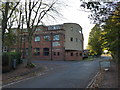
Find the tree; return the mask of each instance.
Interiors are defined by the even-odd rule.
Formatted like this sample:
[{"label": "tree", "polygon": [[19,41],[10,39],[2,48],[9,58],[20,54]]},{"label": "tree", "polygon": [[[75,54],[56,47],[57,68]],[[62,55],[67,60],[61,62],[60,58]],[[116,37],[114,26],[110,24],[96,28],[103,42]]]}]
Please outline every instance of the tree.
[{"label": "tree", "polygon": [[88,11],[92,13],[87,17],[93,22],[93,23],[98,24],[104,23],[106,20],[107,19],[109,18],[107,17],[114,15],[111,13],[113,13],[118,4],[117,4],[113,2],[84,2],[79,6],[82,7],[83,7],[84,11]]},{"label": "tree", "polygon": [[47,15],[51,16],[53,18],[55,17],[49,14],[51,13],[55,13],[59,14],[60,13],[56,10],[55,6],[57,3],[58,2],[54,0],[52,1],[47,1],[39,0],[31,2],[31,0],[29,1],[26,0],[25,3],[25,8],[24,6],[25,14],[25,21],[27,26],[28,36],[28,58],[27,65],[31,64],[32,52],[32,42],[34,33],[37,27],[40,23],[44,23],[42,21],[45,17]]},{"label": "tree", "polygon": [[101,32],[102,32],[98,24],[96,24],[92,29],[89,35],[89,40],[88,45],[91,52],[95,55],[100,56],[102,53],[102,44],[103,40],[102,39]]},{"label": "tree", "polygon": [[4,40],[6,29],[8,29],[8,32],[10,30],[13,24],[15,18],[14,17],[13,13],[16,9],[16,8],[19,4],[19,2],[14,2],[16,3],[12,2],[2,2],[0,11],[2,12],[2,42],[4,46]]},{"label": "tree", "polygon": [[120,5],[118,8],[119,10],[117,10],[113,13],[118,15],[116,16],[117,15],[109,17],[109,19],[107,20],[105,25],[103,25],[104,33],[104,35],[105,39],[104,40],[108,43],[104,44],[104,47],[107,47],[112,53],[113,58],[116,62],[120,63],[120,53],[119,55],[120,51],[120,48],[119,50],[120,44],[120,10],[119,12],[120,8]]},{"label": "tree", "polygon": [[[107,48],[111,51],[113,59],[117,62],[119,63],[120,61],[120,48],[119,50],[120,44],[120,31],[119,33],[120,23],[119,25],[120,21],[120,2],[115,3],[113,2],[107,2],[102,4],[104,7],[101,8],[101,4],[98,2],[99,3],[95,2],[87,2],[89,3],[84,2],[82,6],[83,7],[89,9],[92,13],[89,18],[95,22],[95,23],[99,23],[102,27],[103,25],[103,32],[102,32],[104,40],[103,46],[106,48]],[[104,4],[106,5],[103,5]]]}]

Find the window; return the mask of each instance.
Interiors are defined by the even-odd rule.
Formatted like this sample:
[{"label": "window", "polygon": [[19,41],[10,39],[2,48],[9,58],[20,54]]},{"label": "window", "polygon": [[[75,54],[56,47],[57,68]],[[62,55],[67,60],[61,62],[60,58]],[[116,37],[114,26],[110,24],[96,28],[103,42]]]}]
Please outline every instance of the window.
[{"label": "window", "polygon": [[78,41],[77,37],[76,39],[76,43]]},{"label": "window", "polygon": [[82,56],[82,53],[80,53],[80,56]]},{"label": "window", "polygon": [[61,29],[61,26],[60,25],[56,25],[54,26],[50,26],[49,25],[48,30],[56,30]]},{"label": "window", "polygon": [[40,48],[34,48],[34,55],[38,56],[39,54],[40,56]]},{"label": "window", "polygon": [[49,56],[49,48],[43,48],[43,55],[45,56]]},{"label": "window", "polygon": [[36,28],[36,31],[40,31],[41,29],[40,28]]},{"label": "window", "polygon": [[35,42],[40,41],[40,36],[36,36],[35,38]]},{"label": "window", "polygon": [[60,43],[58,42],[54,42],[53,41],[52,46],[60,46]]},{"label": "window", "polygon": [[58,57],[60,54],[60,52],[57,52]]},{"label": "window", "polygon": [[76,56],[78,56],[78,53],[76,53]]},{"label": "window", "polygon": [[73,53],[71,53],[71,56],[73,56]]},{"label": "window", "polygon": [[53,40],[60,40],[60,35],[54,35],[53,38]]},{"label": "window", "polygon": [[71,27],[71,31],[73,31],[73,27]]},{"label": "window", "polygon": [[54,56],[56,56],[56,52],[54,52]]},{"label": "window", "polygon": [[73,38],[71,36],[70,41],[73,41]]},{"label": "window", "polygon": [[49,35],[45,35],[44,38],[45,41],[50,41],[50,36]]},{"label": "window", "polygon": [[17,50],[15,48],[11,48],[10,50],[11,52],[15,52]]},{"label": "window", "polygon": [[28,55],[28,48],[26,48],[25,54]]}]

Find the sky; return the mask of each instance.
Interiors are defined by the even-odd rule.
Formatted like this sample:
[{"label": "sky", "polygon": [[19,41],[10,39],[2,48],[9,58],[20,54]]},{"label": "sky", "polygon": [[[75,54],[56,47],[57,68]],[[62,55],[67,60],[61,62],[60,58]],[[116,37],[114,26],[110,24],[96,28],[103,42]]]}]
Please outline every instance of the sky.
[{"label": "sky", "polygon": [[59,20],[52,23],[53,25],[53,23],[56,24],[71,23],[75,23],[79,24],[82,28],[83,33],[84,37],[84,48],[85,50],[88,43],[88,41],[89,33],[94,26],[94,24],[90,24],[90,20],[88,18],[88,14],[89,16],[90,12],[85,12],[80,10],[80,0],[66,0],[66,2],[68,6],[67,6],[64,8],[62,8],[62,14],[64,19],[63,20]]}]

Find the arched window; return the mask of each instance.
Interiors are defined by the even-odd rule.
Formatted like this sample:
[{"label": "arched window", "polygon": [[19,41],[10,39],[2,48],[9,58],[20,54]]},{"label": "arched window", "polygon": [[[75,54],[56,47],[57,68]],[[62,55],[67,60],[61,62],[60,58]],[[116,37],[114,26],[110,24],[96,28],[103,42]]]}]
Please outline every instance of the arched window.
[{"label": "arched window", "polygon": [[40,36],[36,36],[35,38],[35,42],[40,41]]}]

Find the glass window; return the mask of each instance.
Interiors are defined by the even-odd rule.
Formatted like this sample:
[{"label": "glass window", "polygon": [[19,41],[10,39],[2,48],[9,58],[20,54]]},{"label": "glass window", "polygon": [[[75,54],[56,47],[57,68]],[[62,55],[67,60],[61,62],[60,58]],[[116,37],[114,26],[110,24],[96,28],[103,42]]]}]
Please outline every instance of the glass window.
[{"label": "glass window", "polygon": [[60,46],[60,43],[58,42],[54,42],[53,41],[52,46]]},{"label": "glass window", "polygon": [[73,56],[73,53],[71,53],[71,56]]},{"label": "glass window", "polygon": [[45,41],[50,41],[50,36],[49,35],[45,35],[44,38]]},{"label": "glass window", "polygon": [[37,55],[35,56],[40,55],[40,48],[34,48],[34,55]]},{"label": "glass window", "polygon": [[76,56],[78,56],[78,53],[76,53]]},{"label": "glass window", "polygon": [[60,54],[60,52],[57,52],[58,57]]},{"label": "glass window", "polygon": [[36,28],[36,31],[40,31],[41,29],[40,28]]},{"label": "glass window", "polygon": [[54,52],[54,56],[56,56],[56,52]]},{"label": "glass window", "polygon": [[80,56],[82,56],[82,53],[80,53]]},{"label": "glass window", "polygon": [[26,48],[25,54],[28,55],[28,48]]},{"label": "glass window", "polygon": [[53,40],[60,40],[60,35],[54,35],[53,38]]},{"label": "glass window", "polygon": [[73,41],[73,38],[71,36],[70,41]]},{"label": "glass window", "polygon": [[36,43],[38,41],[40,41],[40,36],[36,36],[35,39]]},{"label": "glass window", "polygon": [[45,56],[49,56],[49,48],[43,48],[43,55]]},{"label": "glass window", "polygon": [[76,43],[78,41],[77,37],[76,39]]}]

